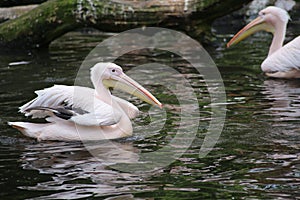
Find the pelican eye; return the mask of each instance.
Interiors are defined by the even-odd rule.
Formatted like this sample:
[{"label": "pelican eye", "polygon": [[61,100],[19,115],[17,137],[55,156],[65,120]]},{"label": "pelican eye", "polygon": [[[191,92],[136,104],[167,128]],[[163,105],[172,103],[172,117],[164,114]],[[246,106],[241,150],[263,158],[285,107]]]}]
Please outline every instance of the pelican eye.
[{"label": "pelican eye", "polygon": [[117,71],[114,69],[112,69],[113,74],[115,72]]}]

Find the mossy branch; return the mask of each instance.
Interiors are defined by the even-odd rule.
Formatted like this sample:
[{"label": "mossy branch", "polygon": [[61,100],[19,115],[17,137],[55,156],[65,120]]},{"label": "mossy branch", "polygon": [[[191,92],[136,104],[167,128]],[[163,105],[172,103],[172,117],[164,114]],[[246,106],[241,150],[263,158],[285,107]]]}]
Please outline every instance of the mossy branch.
[{"label": "mossy branch", "polygon": [[28,48],[47,47],[53,40],[70,31],[82,27],[92,27],[104,31],[121,31],[144,26],[156,26],[172,28],[184,31],[191,34],[195,33],[200,34],[207,30],[211,22],[216,18],[226,14],[240,7],[244,4],[252,0],[242,0],[240,1],[234,0],[167,0],[163,1],[159,0],[100,0],[49,0],[36,8],[21,16],[15,19],[4,22],[0,26],[0,46],[14,48]]}]

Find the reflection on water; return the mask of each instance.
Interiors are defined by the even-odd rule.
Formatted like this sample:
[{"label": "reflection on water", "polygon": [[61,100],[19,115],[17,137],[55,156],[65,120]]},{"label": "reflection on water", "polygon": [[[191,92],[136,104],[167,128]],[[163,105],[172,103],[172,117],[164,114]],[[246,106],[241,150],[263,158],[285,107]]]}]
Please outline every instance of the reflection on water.
[{"label": "reflection on water", "polygon": [[[6,125],[7,121],[26,120],[17,110],[17,107],[35,97],[32,91],[55,84],[72,84],[81,61],[98,42],[110,35],[95,32],[87,33],[74,32],[55,42],[51,47],[49,52],[17,52],[1,53],[0,62],[0,97],[0,126],[1,130],[0,143],[0,171],[1,199],[73,199],[97,197],[101,199],[223,199],[292,199],[299,198],[300,160],[299,108],[300,80],[282,80],[268,79],[263,75],[259,66],[266,55],[271,37],[267,34],[258,34],[232,49],[225,49],[224,35],[219,35],[220,41],[218,50],[213,49],[209,51],[219,67],[225,83],[227,95],[227,116],[224,130],[214,150],[207,157],[199,158],[199,150],[203,142],[211,116],[210,99],[205,83],[200,75],[183,60],[166,52],[146,50],[128,53],[116,61],[127,70],[136,65],[153,62],[163,63],[175,69],[184,75],[196,91],[200,109],[200,124],[197,137],[184,155],[165,168],[145,174],[120,171],[116,166],[142,162],[139,155],[164,147],[175,136],[177,127],[180,122],[178,102],[170,91],[151,85],[146,86],[163,102],[167,102],[167,118],[162,131],[152,130],[150,126],[143,130],[141,125],[149,123],[148,105],[135,99],[129,99],[144,112],[135,121],[135,135],[130,138],[114,141],[89,144],[92,155],[81,142],[38,142],[24,137]],[[152,110],[151,116],[158,117],[158,111]],[[294,20],[291,29],[298,25]],[[293,38],[292,32],[288,36]],[[96,153],[97,157],[91,156]]]},{"label": "reflection on water", "polygon": [[108,166],[114,163],[125,163],[136,162],[139,156],[134,152],[139,150],[134,147],[131,142],[99,142],[90,145],[90,151],[97,155],[97,159],[89,153],[81,143],[50,142],[52,143],[44,143],[30,144],[25,146],[19,161],[22,163],[22,168],[28,170],[38,170],[40,174],[48,174],[52,176],[52,180],[43,182],[33,186],[20,186],[19,188],[23,190],[40,191],[56,191],[54,194],[43,196],[37,199],[58,199],[81,198],[95,196],[103,196],[122,193],[122,194],[131,193],[132,188],[139,188],[146,191],[151,190],[151,187],[143,184],[139,184],[142,177],[137,176],[112,170]]},{"label": "reflection on water", "polygon": [[275,116],[277,118],[274,120],[283,121],[291,121],[298,120],[297,117],[300,117],[300,81],[298,80],[265,80],[264,83],[265,91],[262,93],[265,94],[267,99],[271,101],[271,107],[265,110],[267,114]]}]

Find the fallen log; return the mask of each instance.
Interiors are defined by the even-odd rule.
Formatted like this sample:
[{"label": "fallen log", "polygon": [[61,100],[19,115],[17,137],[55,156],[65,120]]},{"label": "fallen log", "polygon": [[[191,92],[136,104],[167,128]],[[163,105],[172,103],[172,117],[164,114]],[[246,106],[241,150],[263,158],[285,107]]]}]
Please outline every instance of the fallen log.
[{"label": "fallen log", "polygon": [[90,27],[105,31],[119,32],[133,28],[145,26],[155,26],[171,28],[178,30],[184,31],[192,36],[198,37],[204,33],[210,31],[210,24],[217,18],[238,9],[244,4],[252,0],[163,0],[142,0],[138,1],[134,0],[63,0],[50,0],[40,5],[36,8],[17,18],[5,22],[0,25],[0,46],[12,48],[32,48],[47,47],[53,40],[70,31],[82,27]]},{"label": "fallen log", "polygon": [[18,6],[10,7],[0,8],[0,22],[3,22],[7,20],[14,19],[37,7],[39,5],[28,5],[24,6]]}]

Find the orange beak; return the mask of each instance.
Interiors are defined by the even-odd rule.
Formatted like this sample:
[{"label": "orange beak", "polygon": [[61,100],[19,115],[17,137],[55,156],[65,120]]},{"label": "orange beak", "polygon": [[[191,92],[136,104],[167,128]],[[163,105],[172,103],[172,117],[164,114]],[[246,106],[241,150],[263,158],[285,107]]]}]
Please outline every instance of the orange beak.
[{"label": "orange beak", "polygon": [[151,93],[138,83],[123,73],[123,74],[116,76],[112,76],[111,79],[109,79],[103,80],[104,85],[108,87],[113,87],[111,88],[119,89],[135,96],[148,103],[152,105],[158,106],[158,107],[162,108],[162,105]]},{"label": "orange beak", "polygon": [[257,32],[262,30],[270,32],[274,32],[274,27],[266,22],[264,18],[260,16],[259,16],[247,25],[242,29],[227,43],[227,47],[229,47],[236,44],[253,34]]}]

